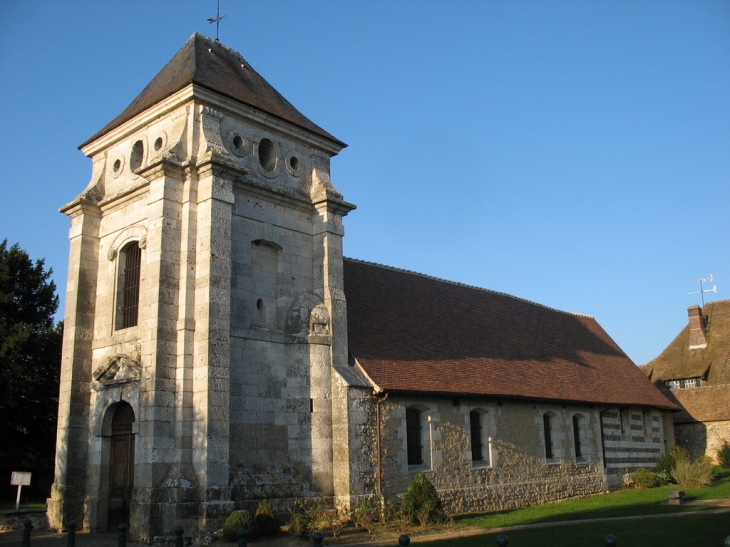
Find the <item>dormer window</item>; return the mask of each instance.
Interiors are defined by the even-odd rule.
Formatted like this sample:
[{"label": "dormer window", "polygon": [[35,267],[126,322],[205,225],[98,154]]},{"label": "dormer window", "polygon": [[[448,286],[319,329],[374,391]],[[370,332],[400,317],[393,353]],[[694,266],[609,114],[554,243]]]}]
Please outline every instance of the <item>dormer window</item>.
[{"label": "dormer window", "polygon": [[698,378],[690,378],[684,380],[684,388],[693,388],[700,387],[700,379]]},{"label": "dormer window", "polygon": [[693,378],[679,379],[667,380],[666,385],[669,390],[688,389],[701,387],[702,383],[702,377],[695,377]]}]

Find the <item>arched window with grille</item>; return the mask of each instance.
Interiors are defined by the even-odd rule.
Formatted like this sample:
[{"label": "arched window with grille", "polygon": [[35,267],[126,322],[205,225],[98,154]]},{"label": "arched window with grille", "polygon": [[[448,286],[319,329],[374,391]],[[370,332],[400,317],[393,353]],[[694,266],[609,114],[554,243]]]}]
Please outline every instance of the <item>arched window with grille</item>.
[{"label": "arched window with grille", "polygon": [[118,273],[116,330],[124,329],[137,326],[138,322],[141,270],[141,248],[136,240],[123,247],[119,255]]},{"label": "arched window with grille", "polygon": [[421,410],[413,407],[407,407],[406,412],[407,454],[408,465],[419,465],[423,464],[422,437]]},{"label": "arched window with grille", "polygon": [[573,415],[572,419],[573,431],[574,448],[575,458],[578,459],[583,456],[583,452],[581,444],[581,415]]},{"label": "arched window with grille", "polygon": [[470,420],[470,432],[471,444],[472,462],[483,462],[485,459],[483,436],[483,426],[482,422],[483,418],[483,414],[475,410],[471,411],[469,416]]},{"label": "arched window with grille", "polygon": [[545,451],[545,457],[549,460],[553,458],[553,452],[552,429],[552,420],[550,415],[546,413],[547,414],[543,414],[544,443]]}]

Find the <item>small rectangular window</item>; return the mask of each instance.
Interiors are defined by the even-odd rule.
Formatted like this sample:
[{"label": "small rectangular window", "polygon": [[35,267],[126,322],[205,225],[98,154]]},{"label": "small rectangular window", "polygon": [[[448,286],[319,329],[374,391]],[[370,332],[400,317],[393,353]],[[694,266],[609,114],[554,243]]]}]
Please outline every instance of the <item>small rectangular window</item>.
[{"label": "small rectangular window", "polygon": [[484,459],[482,436],[482,414],[475,411],[470,411],[470,425],[472,461],[483,461]]},{"label": "small rectangular window", "polygon": [[688,379],[684,379],[684,388],[694,388],[699,387],[699,379],[697,378],[692,378]]},{"label": "small rectangular window", "polygon": [[544,413],[543,417],[545,449],[545,456],[547,460],[553,458],[552,442],[551,433],[551,419],[549,415],[545,414]]},{"label": "small rectangular window", "polygon": [[406,408],[407,452],[408,465],[421,465],[423,462],[422,454],[421,435],[422,426],[421,425],[421,411],[414,408]]}]

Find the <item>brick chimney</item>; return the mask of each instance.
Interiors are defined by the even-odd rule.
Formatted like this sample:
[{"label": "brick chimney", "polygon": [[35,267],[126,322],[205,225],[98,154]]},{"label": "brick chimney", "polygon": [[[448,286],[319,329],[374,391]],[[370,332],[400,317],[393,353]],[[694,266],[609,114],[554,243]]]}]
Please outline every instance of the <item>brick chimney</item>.
[{"label": "brick chimney", "polygon": [[702,349],[707,347],[707,339],[705,331],[705,319],[702,314],[702,310],[699,306],[695,305],[688,308],[689,324],[690,333],[689,336],[689,349]]}]

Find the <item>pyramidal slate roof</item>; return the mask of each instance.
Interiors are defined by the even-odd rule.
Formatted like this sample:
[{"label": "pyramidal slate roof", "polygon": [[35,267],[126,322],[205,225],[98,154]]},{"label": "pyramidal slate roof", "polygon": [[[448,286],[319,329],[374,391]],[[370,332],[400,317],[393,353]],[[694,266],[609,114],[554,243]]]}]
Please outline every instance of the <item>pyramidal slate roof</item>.
[{"label": "pyramidal slate roof", "polygon": [[93,136],[82,144],[81,148],[157,103],[192,83],[216,92],[303,128],[331,141],[341,147],[346,145],[312,122],[302,114],[249,65],[247,61],[237,52],[205,36],[195,33],[124,111]]},{"label": "pyramidal slate roof", "polygon": [[367,262],[344,259],[344,286],[347,303],[349,351],[378,388],[386,391],[480,396],[618,405],[642,405],[675,410],[679,408],[657,390],[592,317],[563,312],[508,295]]}]

